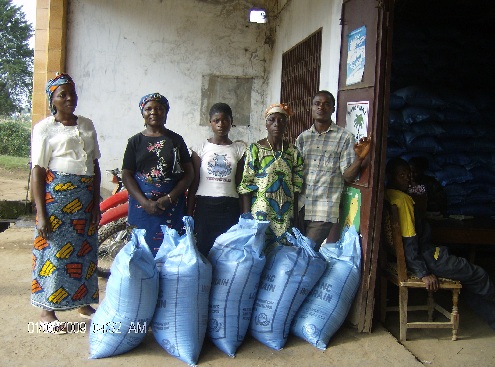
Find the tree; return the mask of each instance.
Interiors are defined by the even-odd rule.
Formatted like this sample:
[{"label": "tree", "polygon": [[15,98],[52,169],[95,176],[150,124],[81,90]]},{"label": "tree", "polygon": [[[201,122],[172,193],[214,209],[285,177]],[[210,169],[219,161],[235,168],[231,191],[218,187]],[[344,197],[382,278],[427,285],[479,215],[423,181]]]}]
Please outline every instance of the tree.
[{"label": "tree", "polygon": [[19,112],[24,108],[29,107],[31,98],[33,71],[33,56],[34,52],[29,45],[29,40],[33,33],[31,25],[26,21],[24,12],[17,6],[13,5],[11,0],[0,0],[0,115],[10,115],[15,112]]}]

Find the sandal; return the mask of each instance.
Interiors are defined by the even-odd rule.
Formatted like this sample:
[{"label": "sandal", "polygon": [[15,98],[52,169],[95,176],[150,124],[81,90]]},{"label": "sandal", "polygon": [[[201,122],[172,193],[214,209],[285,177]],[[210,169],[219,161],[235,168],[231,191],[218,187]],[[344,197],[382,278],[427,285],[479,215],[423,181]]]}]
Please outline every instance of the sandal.
[{"label": "sandal", "polygon": [[93,307],[89,306],[87,306],[85,311],[88,310],[89,310],[90,313],[89,314],[85,312],[84,313],[80,311],[79,312],[79,316],[82,318],[87,319],[91,319],[96,311]]},{"label": "sandal", "polygon": [[95,314],[93,313],[89,315],[81,313],[79,313],[79,315],[81,318],[88,319],[92,319],[92,316]]},{"label": "sandal", "polygon": [[45,333],[60,334],[66,334],[67,332],[65,323],[58,320],[53,320],[55,321],[48,322],[44,322],[40,321],[39,323],[39,327],[41,331]]}]

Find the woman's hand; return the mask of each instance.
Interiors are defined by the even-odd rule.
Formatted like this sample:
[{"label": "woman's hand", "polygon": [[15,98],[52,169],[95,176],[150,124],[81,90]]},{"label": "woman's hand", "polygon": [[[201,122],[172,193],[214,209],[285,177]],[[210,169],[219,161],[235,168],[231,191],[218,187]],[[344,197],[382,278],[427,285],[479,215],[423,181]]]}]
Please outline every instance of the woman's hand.
[{"label": "woman's hand", "polygon": [[42,238],[47,239],[48,237],[48,233],[52,232],[51,231],[51,224],[49,220],[46,215],[38,215],[37,220],[37,224],[36,226],[38,233]]},{"label": "woman's hand", "polygon": [[51,231],[51,226],[46,209],[45,200],[46,193],[45,189],[46,179],[46,169],[39,166],[35,165],[32,170],[32,192],[35,203],[36,209],[37,218],[37,222],[36,226],[38,233],[42,238],[47,239],[48,235]]},{"label": "woman's hand", "polygon": [[100,221],[101,217],[101,213],[100,210],[99,205],[95,205],[92,210],[91,213],[91,223],[95,225],[98,225]]},{"label": "woman's hand", "polygon": [[165,210],[169,207],[170,204],[172,204],[171,199],[166,195],[164,196],[163,196],[158,199],[157,200],[157,204],[160,209],[164,211]]},{"label": "woman's hand", "polygon": [[246,194],[242,194],[240,195],[241,203],[241,212],[242,214],[247,213],[251,213],[251,201],[252,193],[248,193]]},{"label": "woman's hand", "polygon": [[357,157],[364,159],[369,153],[371,145],[371,138],[370,136],[368,137],[364,137],[359,140],[354,146],[354,153],[355,151]]},{"label": "woman's hand", "polygon": [[147,214],[152,215],[158,215],[162,213],[162,211],[158,205],[157,200],[152,200],[146,197],[140,188],[134,177],[135,172],[127,169],[122,169],[122,177],[124,185],[128,191],[130,196],[136,199],[141,206]]},{"label": "woman's hand", "polygon": [[150,200],[148,199],[143,206],[143,207],[147,214],[152,215],[158,215],[162,213],[163,211],[164,210],[160,208],[158,201]]}]

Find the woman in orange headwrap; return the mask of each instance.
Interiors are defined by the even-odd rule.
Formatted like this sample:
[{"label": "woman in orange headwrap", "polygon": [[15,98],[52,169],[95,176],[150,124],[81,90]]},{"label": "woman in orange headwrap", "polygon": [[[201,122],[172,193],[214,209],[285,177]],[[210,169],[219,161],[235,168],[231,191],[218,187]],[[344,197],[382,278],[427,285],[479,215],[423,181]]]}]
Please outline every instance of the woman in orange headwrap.
[{"label": "woman in orange headwrap", "polygon": [[237,190],[243,197],[243,212],[251,212],[256,219],[270,221],[265,243],[265,251],[269,251],[276,243],[284,244],[285,242],[283,234],[297,221],[297,195],[301,191],[303,182],[303,159],[296,147],[283,138],[292,112],[288,105],[282,103],[269,106],[265,113],[265,121],[268,134],[266,138],[250,145],[247,150],[242,180]]}]

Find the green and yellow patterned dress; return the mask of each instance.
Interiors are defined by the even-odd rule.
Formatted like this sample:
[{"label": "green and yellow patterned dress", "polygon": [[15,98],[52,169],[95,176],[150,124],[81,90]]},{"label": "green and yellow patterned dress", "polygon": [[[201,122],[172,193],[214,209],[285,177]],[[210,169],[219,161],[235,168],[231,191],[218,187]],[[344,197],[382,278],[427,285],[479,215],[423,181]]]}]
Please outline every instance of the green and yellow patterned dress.
[{"label": "green and yellow patterned dress", "polygon": [[284,243],[281,236],[292,226],[294,194],[301,192],[303,181],[303,158],[295,146],[291,143],[284,151],[274,151],[257,143],[253,143],[247,148],[245,156],[245,163],[242,180],[238,188],[239,195],[252,193],[251,212],[256,219],[271,221],[266,233],[265,249],[266,253],[277,243]]}]

